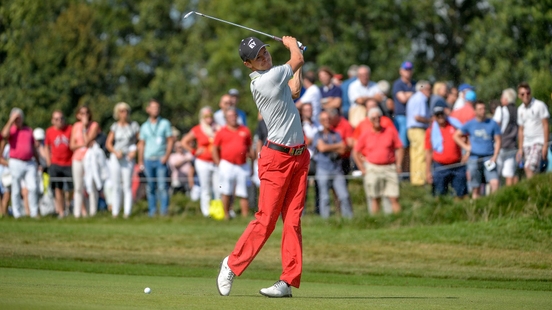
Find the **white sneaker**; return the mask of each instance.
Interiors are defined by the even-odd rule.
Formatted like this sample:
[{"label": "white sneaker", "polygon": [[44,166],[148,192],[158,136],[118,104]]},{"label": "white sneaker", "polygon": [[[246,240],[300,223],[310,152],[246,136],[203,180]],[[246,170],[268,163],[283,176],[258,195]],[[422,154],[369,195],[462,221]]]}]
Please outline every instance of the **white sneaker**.
[{"label": "white sneaker", "polygon": [[220,295],[224,296],[228,296],[230,293],[233,281],[235,275],[229,267],[228,264],[228,257],[229,256],[225,257],[221,263],[221,265],[219,273],[217,280],[217,288],[219,292]]},{"label": "white sneaker", "polygon": [[273,286],[266,288],[264,288],[260,290],[260,294],[264,295],[265,296],[275,298],[292,297],[291,288],[287,283],[281,280],[278,280]]}]

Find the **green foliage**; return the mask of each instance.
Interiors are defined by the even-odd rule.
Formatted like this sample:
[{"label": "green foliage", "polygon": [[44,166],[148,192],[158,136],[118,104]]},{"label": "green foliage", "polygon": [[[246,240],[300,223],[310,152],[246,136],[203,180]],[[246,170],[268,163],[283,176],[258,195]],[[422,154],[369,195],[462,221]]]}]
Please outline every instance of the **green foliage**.
[{"label": "green foliage", "polygon": [[[48,127],[51,111],[58,108],[69,115],[71,120],[78,105],[88,104],[103,127],[110,125],[113,105],[121,100],[129,103],[133,109],[132,117],[139,122],[146,120],[144,105],[152,96],[164,102],[162,114],[181,130],[186,130],[197,122],[196,114],[202,106],[217,107],[220,96],[230,88],[237,88],[243,93],[239,106],[248,113],[250,125],[256,122],[256,109],[249,93],[248,71],[241,63],[237,54],[239,39],[255,33],[195,15],[182,19],[187,12],[194,10],[279,36],[292,34],[309,47],[305,55],[308,69],[326,65],[343,74],[350,65],[363,63],[372,66],[374,80],[397,78],[397,69],[401,61],[408,59],[415,63],[415,78],[474,83],[482,99],[496,98],[502,89],[514,86],[523,79],[530,82],[537,98],[550,102],[552,80],[551,63],[552,45],[551,41],[552,1],[481,1],[477,0],[455,1],[364,1],[317,1],[265,0],[237,4],[231,1],[145,0],[53,0],[43,1],[5,0],[0,3],[0,109],[7,111],[17,105],[28,114],[27,122],[32,126]],[[283,45],[268,38],[262,38],[271,44],[270,50],[277,64],[287,61],[288,54]],[[0,124],[6,120],[8,113],[1,113]]]}]

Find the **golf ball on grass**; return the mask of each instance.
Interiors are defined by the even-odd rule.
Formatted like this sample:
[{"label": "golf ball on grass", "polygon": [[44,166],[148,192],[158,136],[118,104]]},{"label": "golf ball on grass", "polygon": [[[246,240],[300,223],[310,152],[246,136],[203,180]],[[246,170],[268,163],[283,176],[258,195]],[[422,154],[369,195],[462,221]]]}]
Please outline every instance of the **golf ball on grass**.
[{"label": "golf ball on grass", "polygon": [[148,287],[147,286],[144,290],[144,293],[149,294],[151,293],[151,289]]}]

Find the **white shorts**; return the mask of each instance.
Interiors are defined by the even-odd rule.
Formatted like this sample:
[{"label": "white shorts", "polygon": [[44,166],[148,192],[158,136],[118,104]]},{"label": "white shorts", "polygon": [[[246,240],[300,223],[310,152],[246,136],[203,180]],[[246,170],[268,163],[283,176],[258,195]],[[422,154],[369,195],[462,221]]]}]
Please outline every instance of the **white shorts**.
[{"label": "white shorts", "polygon": [[244,198],[248,198],[247,184],[250,180],[250,172],[249,165],[246,163],[242,165],[236,165],[229,162],[225,160],[221,160],[218,167],[219,171],[220,185],[220,194],[228,196],[235,194],[237,197]]},{"label": "white shorts", "polygon": [[517,150],[507,150],[501,149],[497,160],[498,172],[505,178],[511,178],[515,176],[517,167],[516,160],[516,156]]}]

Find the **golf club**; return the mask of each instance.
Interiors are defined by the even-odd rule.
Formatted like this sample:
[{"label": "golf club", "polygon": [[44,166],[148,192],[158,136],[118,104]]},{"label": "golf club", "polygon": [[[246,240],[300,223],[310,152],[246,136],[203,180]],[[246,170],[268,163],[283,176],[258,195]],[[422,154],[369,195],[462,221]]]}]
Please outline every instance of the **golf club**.
[{"label": "golf club", "polygon": [[[232,25],[238,27],[254,32],[267,36],[275,40],[282,42],[282,39],[279,37],[259,31],[251,28],[247,27],[234,23],[214,17],[200,13],[195,11],[191,11],[184,16],[184,20],[192,14],[195,14],[204,17],[209,18],[214,20]],[[307,47],[301,44],[300,44],[299,48],[303,51],[305,51]]]}]

